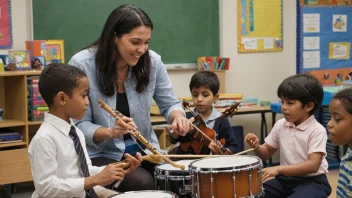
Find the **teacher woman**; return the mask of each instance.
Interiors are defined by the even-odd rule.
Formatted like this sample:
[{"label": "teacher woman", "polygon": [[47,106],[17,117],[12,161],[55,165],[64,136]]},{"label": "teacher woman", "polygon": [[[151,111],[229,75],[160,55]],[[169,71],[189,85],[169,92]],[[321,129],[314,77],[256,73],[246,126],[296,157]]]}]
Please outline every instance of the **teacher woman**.
[{"label": "teacher woman", "polygon": [[[159,148],[158,140],[151,124],[150,115],[150,107],[153,98],[159,108],[161,113],[170,124],[174,132],[183,136],[191,129],[180,103],[173,93],[172,86],[165,67],[159,55],[148,48],[154,24],[144,11],[133,5],[123,5],[112,11],[104,25],[101,35],[96,41],[72,57],[69,63],[84,70],[88,76],[90,88],[89,93],[90,104],[84,119],[75,123],[85,134],[88,152],[93,164],[97,166],[106,165],[123,159],[125,153],[133,154],[133,141],[126,128],[117,124],[110,114],[99,107],[98,100],[103,99],[106,104],[116,109],[126,116],[124,120],[132,126],[137,128],[148,141],[152,143],[154,147]],[[154,181],[152,176],[153,168],[148,162],[142,162],[142,166],[126,176],[117,189],[122,192],[136,190],[147,190],[154,189]]]}]

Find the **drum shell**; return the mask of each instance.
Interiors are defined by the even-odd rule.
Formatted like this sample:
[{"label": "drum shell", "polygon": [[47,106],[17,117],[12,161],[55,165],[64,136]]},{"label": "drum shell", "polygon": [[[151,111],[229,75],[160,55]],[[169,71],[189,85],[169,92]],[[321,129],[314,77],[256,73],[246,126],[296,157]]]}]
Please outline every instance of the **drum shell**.
[{"label": "drum shell", "polygon": [[224,168],[198,168],[191,165],[197,161],[191,163],[189,167],[192,179],[193,188],[192,193],[193,197],[198,198],[228,198],[239,197],[248,197],[256,195],[260,196],[263,192],[262,183],[262,161],[258,157],[252,156],[258,159],[258,161],[254,163],[239,166]]},{"label": "drum shell", "polygon": [[[177,162],[181,162],[184,161],[184,162],[180,164],[184,164],[186,167],[187,165],[187,170],[167,170],[162,168],[161,169],[162,165],[155,167],[154,177],[155,181],[155,185],[157,190],[165,190],[173,192],[177,194],[181,198],[189,198],[191,197],[192,187],[192,183],[190,173],[188,170],[188,166],[190,162],[195,160],[181,160]],[[187,163],[185,162],[188,161]]]}]

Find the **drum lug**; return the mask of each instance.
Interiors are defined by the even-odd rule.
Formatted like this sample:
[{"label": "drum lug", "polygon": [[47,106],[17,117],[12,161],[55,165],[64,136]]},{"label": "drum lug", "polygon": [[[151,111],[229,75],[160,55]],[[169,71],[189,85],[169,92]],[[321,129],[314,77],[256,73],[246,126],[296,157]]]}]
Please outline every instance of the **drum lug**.
[{"label": "drum lug", "polygon": [[165,171],[165,189],[168,189],[168,181],[169,177],[168,179],[169,176],[169,172],[167,171]]},{"label": "drum lug", "polygon": [[157,175],[155,171],[154,173],[154,178],[155,188],[158,188],[157,190],[159,190],[159,187],[157,184]]},{"label": "drum lug", "polygon": [[261,168],[257,171],[259,172],[260,184],[263,189],[262,175],[262,169]]},{"label": "drum lug", "polygon": [[234,194],[234,198],[236,198],[236,187],[234,186],[236,186],[235,182],[236,178],[234,174],[234,172],[232,173],[233,175],[232,179],[233,177],[233,184]]},{"label": "drum lug", "polygon": [[211,179],[210,177],[211,183],[211,190],[212,198],[214,198],[213,187],[214,178],[213,180],[213,174],[211,171],[210,175],[211,173]]},{"label": "drum lug", "polygon": [[249,191],[250,197],[254,196],[252,194],[252,184],[251,180],[252,176],[251,173],[252,169],[250,169],[249,172]]},{"label": "drum lug", "polygon": [[184,177],[182,178],[183,182],[183,186],[182,186],[180,194],[184,194],[185,192],[185,186],[186,186],[185,182],[185,178]]},{"label": "drum lug", "polygon": [[195,194],[194,189],[195,183],[194,178],[195,180],[193,171],[190,171],[192,184],[192,190],[191,188],[192,192],[192,196]]},{"label": "drum lug", "polygon": [[[200,188],[199,175],[197,171],[197,189],[199,197],[200,197]],[[198,197],[197,194],[196,197]]]}]

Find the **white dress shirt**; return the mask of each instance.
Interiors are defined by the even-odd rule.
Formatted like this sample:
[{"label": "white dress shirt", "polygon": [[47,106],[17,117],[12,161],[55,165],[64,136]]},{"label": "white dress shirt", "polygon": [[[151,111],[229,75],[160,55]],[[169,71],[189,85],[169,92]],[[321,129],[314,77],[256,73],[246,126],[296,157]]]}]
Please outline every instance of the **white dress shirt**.
[{"label": "white dress shirt", "polygon": [[[79,159],[74,146],[73,140],[69,134],[70,129],[73,122],[70,124],[63,120],[49,113],[45,113],[44,121],[30,143],[28,151],[31,165],[31,170],[35,187],[35,190],[31,198],[44,197],[77,197],[84,198],[85,196],[83,175],[80,168]],[[91,161],[87,154],[85,138],[81,130],[75,127],[86,157],[87,162],[90,175],[95,175],[104,169],[106,166],[100,167],[92,166]]]}]

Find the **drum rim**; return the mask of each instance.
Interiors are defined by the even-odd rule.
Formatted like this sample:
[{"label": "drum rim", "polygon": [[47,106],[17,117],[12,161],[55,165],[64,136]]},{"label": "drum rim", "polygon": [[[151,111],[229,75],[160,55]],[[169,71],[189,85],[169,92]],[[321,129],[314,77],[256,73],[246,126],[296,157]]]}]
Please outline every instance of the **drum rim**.
[{"label": "drum rim", "polygon": [[[161,169],[160,167],[164,165],[167,165],[165,164],[159,164],[161,165],[157,165],[154,169],[154,173],[157,175],[166,175],[165,173],[167,170],[169,174],[167,175],[173,175],[169,173],[174,173],[179,174],[188,173],[190,172],[188,168],[188,170],[175,169],[177,170],[171,170]],[[181,161],[192,161],[186,166],[189,167],[190,163],[191,163],[196,160],[178,160]],[[177,161],[176,162],[177,164]]]},{"label": "drum rim", "polygon": [[204,168],[190,169],[190,171],[192,174],[195,173],[222,173],[233,172],[237,172],[250,169],[254,170],[259,168],[261,171],[262,165],[263,164],[257,164],[253,166],[252,165],[248,165],[244,167],[239,167],[221,168]]},{"label": "drum rim", "polygon": [[165,172],[167,171],[169,174],[168,175],[173,175],[169,173],[176,173],[180,174],[185,173],[189,173],[189,169],[187,170],[167,170],[157,169],[157,167],[155,167],[155,173],[159,173],[161,175],[166,175]]},{"label": "drum rim", "polygon": [[159,175],[155,175],[155,177],[159,180],[163,180],[167,179],[171,181],[175,181],[190,180],[191,178],[191,174],[190,174],[186,176],[173,176]]},{"label": "drum rim", "polygon": [[[262,160],[257,156],[245,156],[248,157],[255,158],[259,161],[252,163],[248,164],[239,166],[234,166],[218,168],[203,168],[193,166],[193,164],[197,162],[206,159],[210,159],[208,158],[200,159],[196,160],[189,165],[189,171],[192,172],[206,172],[206,173],[210,171],[210,172],[214,171],[225,172],[231,172],[235,171],[239,169],[243,170],[244,168],[253,167],[257,168],[257,166],[262,167]],[[220,156],[223,157],[236,157],[234,156]],[[212,157],[215,158],[221,158],[219,157]]]},{"label": "drum rim", "polygon": [[174,192],[162,190],[144,190],[140,191],[130,191],[122,193],[117,194],[114,196],[117,196],[123,194],[131,194],[135,193],[138,194],[136,193],[151,192],[161,192],[169,194],[175,196],[176,196],[178,195],[174,193]]},{"label": "drum rim", "polygon": [[[154,168],[156,172],[157,170],[160,171],[169,171],[178,172],[176,171],[182,172],[187,171],[189,170],[183,170],[179,169],[181,170],[177,169],[171,170],[162,169],[159,167],[166,165],[170,165],[171,167],[173,166],[167,163],[163,163],[165,164],[161,164],[154,167],[156,168]],[[188,167],[191,163],[197,160],[197,159],[195,160],[183,160],[175,161],[176,163],[182,161],[191,161],[187,166]],[[185,164],[182,165],[185,165],[186,166]]]}]

